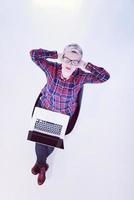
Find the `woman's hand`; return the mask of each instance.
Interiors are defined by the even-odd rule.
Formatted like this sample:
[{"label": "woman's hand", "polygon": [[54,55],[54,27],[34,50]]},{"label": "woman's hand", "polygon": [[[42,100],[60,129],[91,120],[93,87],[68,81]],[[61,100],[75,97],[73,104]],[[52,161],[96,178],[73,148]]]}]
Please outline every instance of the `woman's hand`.
[{"label": "woman's hand", "polygon": [[58,53],[58,57],[59,61],[62,61],[63,57],[63,53]]},{"label": "woman's hand", "polygon": [[87,64],[85,61],[81,60],[79,64],[78,63],[78,68],[82,69],[86,69],[85,68]]}]

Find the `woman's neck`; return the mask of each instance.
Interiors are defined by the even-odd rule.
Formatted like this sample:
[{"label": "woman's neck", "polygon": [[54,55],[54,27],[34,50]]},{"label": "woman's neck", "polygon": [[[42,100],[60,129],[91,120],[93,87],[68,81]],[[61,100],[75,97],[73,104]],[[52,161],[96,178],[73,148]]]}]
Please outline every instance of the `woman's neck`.
[{"label": "woman's neck", "polygon": [[68,80],[70,76],[68,77],[63,76],[62,72],[61,74],[61,79],[66,80]]},{"label": "woman's neck", "polygon": [[71,74],[69,74],[65,72],[64,71],[63,69],[61,72],[61,77],[62,79],[66,79],[66,80],[70,78]]}]

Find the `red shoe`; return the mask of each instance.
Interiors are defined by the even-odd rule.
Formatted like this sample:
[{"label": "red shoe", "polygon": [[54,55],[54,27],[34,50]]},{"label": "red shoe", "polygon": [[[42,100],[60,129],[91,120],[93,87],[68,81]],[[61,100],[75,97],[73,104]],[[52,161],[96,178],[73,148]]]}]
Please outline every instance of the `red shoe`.
[{"label": "red shoe", "polygon": [[37,175],[40,171],[40,165],[38,163],[37,161],[31,170],[32,174]]},{"label": "red shoe", "polygon": [[45,175],[48,168],[49,167],[47,163],[45,166],[40,168],[40,170],[37,181],[38,181],[38,184],[41,185],[45,182],[46,176]]}]

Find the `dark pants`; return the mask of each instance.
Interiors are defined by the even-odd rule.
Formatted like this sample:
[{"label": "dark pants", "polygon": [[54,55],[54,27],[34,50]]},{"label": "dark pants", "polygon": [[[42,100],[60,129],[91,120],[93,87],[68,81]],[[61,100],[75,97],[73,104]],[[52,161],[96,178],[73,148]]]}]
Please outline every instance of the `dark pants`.
[{"label": "dark pants", "polygon": [[45,165],[46,163],[47,157],[53,152],[54,148],[54,147],[49,146],[40,144],[38,143],[36,143],[35,148],[37,158],[37,162],[42,165]]}]

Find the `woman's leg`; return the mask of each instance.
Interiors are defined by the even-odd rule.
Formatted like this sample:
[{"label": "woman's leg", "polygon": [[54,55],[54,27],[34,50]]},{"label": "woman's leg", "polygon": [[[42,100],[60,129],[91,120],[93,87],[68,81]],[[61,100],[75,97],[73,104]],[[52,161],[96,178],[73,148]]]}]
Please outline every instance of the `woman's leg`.
[{"label": "woman's leg", "polygon": [[53,152],[54,148],[54,147],[49,146],[37,143],[35,145],[35,149],[37,158],[37,162],[41,165],[44,166],[42,165],[46,165],[46,161],[48,156]]}]

